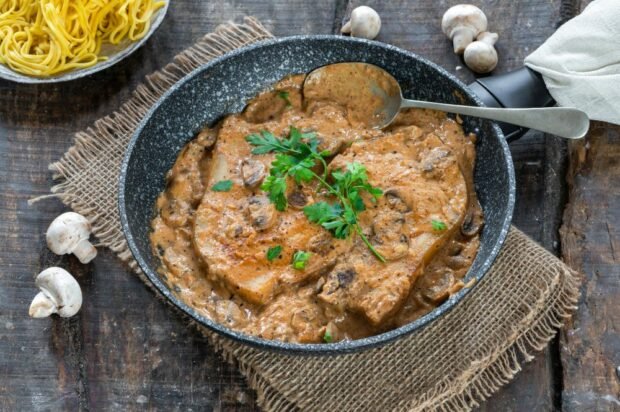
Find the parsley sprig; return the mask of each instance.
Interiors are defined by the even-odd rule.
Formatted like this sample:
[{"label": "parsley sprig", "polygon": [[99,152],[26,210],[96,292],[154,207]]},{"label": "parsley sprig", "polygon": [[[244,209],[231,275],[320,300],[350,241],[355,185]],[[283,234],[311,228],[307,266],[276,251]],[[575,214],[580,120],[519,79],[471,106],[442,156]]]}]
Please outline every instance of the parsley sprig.
[{"label": "parsley sprig", "polygon": [[373,202],[383,194],[382,190],[369,184],[366,169],[362,164],[354,162],[346,165],[346,169],[333,171],[330,175],[334,182],[332,186],[320,178],[320,182],[333,194],[338,198],[338,202],[331,204],[324,202],[317,202],[304,208],[304,213],[309,220],[320,225],[331,232],[336,238],[345,239],[354,231],[359,235],[362,240],[381,262],[385,262],[384,258],[369,241],[361,229],[358,222],[358,213],[366,210],[361,194],[366,191],[370,195]]},{"label": "parsley sprig", "polygon": [[[297,184],[316,180],[339,200],[334,203],[320,202],[304,207],[304,214],[312,222],[320,225],[332,233],[335,238],[344,239],[350,236],[352,232],[357,233],[366,245],[380,261],[385,262],[384,257],[375,249],[361,229],[358,222],[358,214],[366,209],[361,194],[365,192],[370,194],[373,202],[383,194],[382,190],[369,184],[365,166],[355,162],[347,164],[345,170],[335,170],[330,173],[333,184],[328,183],[328,170],[325,158],[330,155],[328,151],[318,151],[319,141],[314,133],[302,133],[292,126],[287,138],[279,138],[266,131],[247,136],[246,140],[255,147],[252,151],[253,154],[277,153],[270,170],[270,175],[265,178],[260,188],[267,192],[271,201],[280,212],[286,210],[288,204],[286,199],[287,177],[292,177]],[[324,167],[322,175],[317,174],[313,169],[320,164]]]},{"label": "parsley sprig", "polygon": [[297,129],[291,126],[288,138],[279,138],[267,131],[262,131],[258,134],[252,134],[246,137],[247,141],[255,147],[252,151],[253,154],[277,153],[270,170],[270,175],[266,177],[260,188],[267,192],[271,201],[280,212],[286,210],[288,203],[286,196],[286,178],[290,175],[298,184],[311,181],[316,175],[312,170],[318,163],[322,164],[325,172],[327,171],[327,165],[325,159],[329,155],[329,151],[317,151],[319,142],[315,133],[302,133]]}]

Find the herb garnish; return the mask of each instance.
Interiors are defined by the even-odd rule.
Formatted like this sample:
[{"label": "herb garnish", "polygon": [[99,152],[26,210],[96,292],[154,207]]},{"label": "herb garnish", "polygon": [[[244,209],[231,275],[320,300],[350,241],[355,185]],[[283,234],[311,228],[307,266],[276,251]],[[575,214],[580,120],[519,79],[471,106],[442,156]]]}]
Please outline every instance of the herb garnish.
[{"label": "herb garnish", "polygon": [[251,154],[264,154],[273,152],[277,153],[270,170],[270,175],[265,178],[260,188],[268,193],[269,198],[278,211],[286,210],[288,203],[286,196],[286,177],[291,176],[298,183],[311,181],[316,175],[311,169],[316,166],[317,161],[323,164],[324,170],[328,169],[324,158],[329,155],[329,151],[317,152],[319,142],[314,133],[302,133],[297,129],[291,126],[288,138],[279,139],[268,131],[262,131],[258,134],[252,134],[246,137],[247,141],[255,147]]},{"label": "herb garnish", "polygon": [[230,191],[234,183],[230,180],[223,180],[218,182],[212,186],[211,190],[218,192],[226,192]]},{"label": "herb garnish", "polygon": [[292,264],[294,269],[300,270],[304,270],[306,266],[306,264],[309,260],[311,255],[311,253],[305,251],[299,250],[294,253],[293,258]]},{"label": "herb garnish", "polygon": [[362,231],[357,221],[357,214],[366,209],[360,194],[365,191],[371,195],[373,202],[383,194],[382,190],[369,184],[365,166],[355,162],[347,164],[345,171],[337,170],[332,172],[331,176],[334,181],[334,185],[324,184],[330,192],[338,197],[339,201],[331,205],[326,202],[320,202],[304,207],[304,213],[311,222],[319,224],[332,233],[336,238],[343,239],[347,238],[353,230],[357,232],[366,245],[380,261],[385,262],[384,258],[372,245]]},{"label": "herb garnish", "polygon": [[[367,246],[380,261],[385,262],[384,258],[372,245],[362,231],[357,221],[357,214],[366,209],[361,195],[364,191],[370,194],[373,202],[383,194],[382,190],[369,184],[365,167],[359,163],[348,163],[345,170],[336,170],[331,172],[332,184],[328,183],[328,172],[325,158],[330,155],[328,151],[318,151],[319,141],[314,133],[302,133],[297,129],[291,126],[288,138],[279,138],[267,131],[247,136],[246,140],[255,147],[252,151],[253,154],[277,153],[269,175],[265,179],[260,188],[268,193],[268,197],[279,211],[285,211],[288,204],[286,196],[287,176],[293,177],[297,184],[315,179],[339,200],[333,204],[322,202],[315,203],[304,208],[304,213],[309,220],[322,226],[333,234],[336,238],[345,239],[354,231],[358,234]],[[312,169],[320,163],[323,167],[323,172],[320,176]]]},{"label": "herb garnish", "polygon": [[323,340],[327,343],[331,343],[333,340],[333,338],[329,330],[330,329],[326,329],[325,334],[324,332]]},{"label": "herb garnish", "polygon": [[279,257],[282,251],[282,246],[278,245],[275,246],[270,248],[266,251],[266,256],[269,261],[273,261],[275,259]]},{"label": "herb garnish", "polygon": [[291,107],[292,105],[292,104],[289,99],[289,92],[284,90],[279,90],[277,96],[285,101],[287,107]]},{"label": "herb garnish", "polygon": [[438,231],[442,231],[447,229],[447,225],[442,221],[433,219],[432,218],[431,223],[433,230]]}]

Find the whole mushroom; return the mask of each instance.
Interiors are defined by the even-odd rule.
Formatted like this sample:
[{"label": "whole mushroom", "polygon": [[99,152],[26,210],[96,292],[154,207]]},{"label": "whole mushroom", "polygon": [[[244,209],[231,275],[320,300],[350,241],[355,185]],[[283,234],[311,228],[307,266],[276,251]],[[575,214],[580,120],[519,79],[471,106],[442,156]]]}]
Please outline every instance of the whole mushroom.
[{"label": "whole mushroom", "polygon": [[49,249],[56,254],[60,255],[73,253],[79,259],[81,263],[87,263],[96,257],[97,251],[93,245],[88,241],[91,231],[91,225],[85,217],[75,212],[66,212],[57,217],[50,225],[46,233],[46,239]]},{"label": "whole mushroom", "polygon": [[447,10],[443,16],[441,26],[444,34],[453,41],[453,46],[455,54],[462,54],[467,46],[474,41],[478,34],[487,30],[487,19],[484,13],[478,7],[468,4],[460,4],[454,6]]},{"label": "whole mushroom", "polygon": [[346,34],[350,33],[352,37],[356,37],[368,39],[372,39],[376,38],[381,28],[381,20],[378,13],[373,9],[367,6],[359,6],[352,11],[350,20],[342,27],[341,32]]},{"label": "whole mushroom", "polygon": [[71,274],[62,268],[56,267],[50,267],[39,274],[36,279],[36,284],[41,291],[36,295],[31,304],[29,310],[29,315],[34,318],[44,318],[56,313],[62,317],[70,317],[76,314],[82,306],[82,293],[79,284]]},{"label": "whole mushroom", "polygon": [[464,53],[464,60],[467,66],[473,71],[481,74],[490,72],[497,66],[498,60],[498,56],[494,44],[498,41],[498,36],[496,33],[484,32],[478,36],[477,40],[468,45]]}]

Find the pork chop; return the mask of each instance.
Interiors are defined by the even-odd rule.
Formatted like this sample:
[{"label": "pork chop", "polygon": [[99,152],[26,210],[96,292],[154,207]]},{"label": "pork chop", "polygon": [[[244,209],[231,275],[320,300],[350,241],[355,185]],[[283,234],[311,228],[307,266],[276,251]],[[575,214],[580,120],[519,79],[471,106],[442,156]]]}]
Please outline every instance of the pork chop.
[{"label": "pork chop", "polygon": [[[213,152],[208,187],[196,212],[194,227],[194,245],[201,258],[208,266],[210,276],[224,284],[230,291],[255,304],[261,305],[267,303],[284,287],[304,282],[316,277],[333,267],[337,258],[353,246],[351,240],[335,239],[321,227],[310,222],[303,213],[303,205],[321,199],[314,186],[297,186],[292,178],[287,179],[289,207],[284,211],[277,211],[260,187],[262,180],[268,173],[274,156],[270,154],[255,155],[251,153],[252,147],[244,138],[250,134],[266,129],[278,136],[288,133],[287,122],[269,122],[257,125],[245,120],[240,116],[231,116],[224,121]],[[310,251],[311,255],[304,270],[294,269],[291,263],[295,251]],[[224,180],[231,180],[233,185],[230,191],[213,191],[213,184]],[[283,247],[279,257],[269,261],[266,251],[277,246]]]},{"label": "pork chop", "polygon": [[319,296],[323,301],[340,309],[361,313],[374,325],[380,324],[399,310],[409,293],[416,278],[439,249],[460,225],[468,206],[468,193],[465,178],[459,167],[456,154],[433,133],[426,134],[419,128],[412,126],[378,138],[353,143],[349,149],[332,161],[329,168],[338,169],[353,161],[366,165],[370,184],[383,188],[385,194],[376,204],[360,214],[359,224],[373,245],[386,259],[386,263],[380,262],[358,238],[353,249],[339,259],[337,266],[330,272]]}]

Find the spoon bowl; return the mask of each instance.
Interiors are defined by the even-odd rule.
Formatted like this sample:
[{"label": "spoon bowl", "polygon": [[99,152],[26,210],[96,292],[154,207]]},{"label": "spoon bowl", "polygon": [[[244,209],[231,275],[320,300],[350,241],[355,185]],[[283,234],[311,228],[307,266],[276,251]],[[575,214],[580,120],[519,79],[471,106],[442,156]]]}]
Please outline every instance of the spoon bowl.
[{"label": "spoon bowl", "polygon": [[362,122],[368,127],[383,128],[391,124],[402,108],[414,108],[429,109],[505,122],[528,128],[535,129],[569,139],[578,139],[584,137],[589,128],[589,119],[586,113],[578,109],[562,107],[509,109],[505,108],[493,108],[448,104],[405,99],[397,80],[382,68],[368,63],[347,62],[327,65],[317,68],[306,76],[303,88],[305,98],[313,100],[334,100],[346,106],[352,120]]}]

